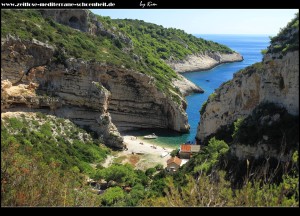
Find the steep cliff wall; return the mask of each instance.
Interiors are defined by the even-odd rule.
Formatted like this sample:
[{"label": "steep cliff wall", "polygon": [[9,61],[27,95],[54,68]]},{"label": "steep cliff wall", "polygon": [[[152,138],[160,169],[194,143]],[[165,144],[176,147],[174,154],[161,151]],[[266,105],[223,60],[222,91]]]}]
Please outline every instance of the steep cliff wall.
[{"label": "steep cliff wall", "polygon": [[[14,38],[10,38],[2,40],[1,53],[1,84],[1,111],[3,112],[11,110],[18,111],[24,110],[45,109],[60,117],[68,118],[80,126],[88,128],[98,134],[108,146],[119,148],[123,148],[123,140],[117,129],[111,121],[110,115],[107,111],[108,102],[110,94],[104,87],[100,87],[87,74],[82,71],[76,73],[74,70],[70,71],[62,65],[50,64],[51,58],[53,54],[53,48],[45,44],[34,41],[24,41]],[[47,69],[40,71],[31,71],[32,68],[37,68],[47,65]]]},{"label": "steep cliff wall", "polygon": [[170,68],[166,63],[166,59],[180,60],[192,53],[203,53],[214,61],[219,63],[231,61],[233,56],[238,55],[229,48],[223,45],[195,37],[177,29],[167,29],[157,25],[136,20],[113,20],[107,17],[96,16],[87,10],[6,10],[1,12],[2,26],[1,25],[2,44],[1,50],[2,56],[1,78],[3,82],[2,95],[2,111],[14,109],[47,109],[59,116],[69,118],[77,124],[91,129],[104,138],[109,145],[122,148],[122,140],[117,131],[144,128],[167,128],[182,132],[189,132],[189,127],[185,110],[187,105],[183,96],[193,92],[204,92],[200,88],[193,84]]},{"label": "steep cliff wall", "polygon": [[[182,132],[187,132],[189,128],[187,116],[185,112],[186,106],[184,99],[179,96],[180,101],[176,101],[162,92],[158,90],[154,83],[154,79],[147,75],[132,70],[110,66],[96,62],[88,62],[76,59],[68,59],[64,65],[51,62],[52,48],[42,43],[28,41],[24,41],[14,38],[9,38],[2,41],[2,70],[1,77],[3,84],[1,102],[3,111],[15,108],[23,109],[27,107],[36,108],[49,108],[56,115],[70,119],[77,124],[88,128],[104,138],[107,145],[122,148],[122,139],[117,129],[114,125],[116,125],[120,131],[124,130],[142,128],[168,128]],[[23,76],[22,71],[26,73],[30,68],[34,68],[46,65],[45,71],[37,71],[35,75],[30,78],[31,72]]]},{"label": "steep cliff wall", "polygon": [[281,30],[279,34],[271,39],[271,44],[268,49],[263,51],[264,55],[263,61],[248,67],[236,73],[232,80],[222,84],[209,98],[203,105],[200,112],[201,116],[200,123],[197,130],[197,138],[205,145],[212,137],[226,141],[230,148],[227,155],[221,163],[223,167],[227,170],[233,184],[242,184],[245,177],[249,179],[249,174],[254,176],[263,173],[265,179],[269,178],[273,181],[281,181],[282,174],[288,173],[292,163],[295,153],[299,148],[299,37],[299,14],[286,27]]},{"label": "steep cliff wall", "polygon": [[[284,108],[291,116],[299,116],[299,30],[298,17],[293,20],[276,36],[271,39],[271,44],[266,51],[262,62],[253,65],[235,74],[233,79],[221,85],[209,98],[207,102],[201,109],[201,118],[197,133],[197,138],[202,141],[216,133],[219,129],[227,127],[240,118],[244,119],[250,115],[254,115],[253,111],[262,104],[273,104],[277,107]],[[267,125],[272,125],[274,122],[282,120],[282,115],[278,113],[270,115],[261,114],[260,117],[264,119],[278,119],[271,122]],[[250,152],[254,152],[258,149],[257,146],[252,148]],[[237,149],[244,149],[240,145]],[[240,157],[242,153],[236,153]],[[248,134],[250,140],[251,134],[252,133]],[[260,125],[258,121],[257,127]]]},{"label": "steep cliff wall", "polygon": [[201,116],[200,124],[197,133],[197,138],[203,141],[205,137],[216,132],[219,127],[230,124],[239,118],[248,116],[261,102],[271,102],[286,108],[288,112],[294,115],[299,115],[299,51],[295,51],[286,54],[282,59],[276,59],[269,61],[265,61],[249,67],[242,71],[235,74],[232,80],[224,84],[214,93],[214,97],[208,100],[205,111]]},{"label": "steep cliff wall", "polygon": [[88,75],[85,75],[104,86],[111,94],[108,106],[108,110],[112,117],[112,120],[120,131],[141,128],[169,128],[181,132],[187,132],[189,129],[187,118],[185,111],[186,105],[183,98],[177,103],[169,97],[157,89],[154,83],[154,79],[147,75],[135,71],[109,66],[102,65],[95,62],[82,62],[74,59],[69,61],[67,66],[68,70],[77,72],[88,73]]}]

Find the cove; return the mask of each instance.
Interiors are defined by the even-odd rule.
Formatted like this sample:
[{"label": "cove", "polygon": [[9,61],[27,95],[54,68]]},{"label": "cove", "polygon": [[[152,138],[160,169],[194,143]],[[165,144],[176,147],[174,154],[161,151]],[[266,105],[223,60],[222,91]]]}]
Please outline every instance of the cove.
[{"label": "cove", "polygon": [[195,36],[223,44],[240,53],[244,58],[243,62],[238,62],[219,65],[212,69],[204,71],[200,71],[183,73],[183,76],[202,88],[205,92],[201,94],[193,94],[186,97],[188,105],[187,109],[188,119],[190,126],[190,133],[186,134],[182,134],[170,131],[169,130],[157,129],[142,130],[130,133],[138,136],[142,136],[153,133],[159,136],[157,139],[148,141],[156,144],[175,148],[181,144],[190,141],[194,143],[198,124],[200,119],[200,115],[199,111],[203,103],[207,100],[208,96],[224,82],[232,79],[234,73],[244,68],[262,60],[261,50],[266,49],[269,45],[269,35],[195,35]]}]

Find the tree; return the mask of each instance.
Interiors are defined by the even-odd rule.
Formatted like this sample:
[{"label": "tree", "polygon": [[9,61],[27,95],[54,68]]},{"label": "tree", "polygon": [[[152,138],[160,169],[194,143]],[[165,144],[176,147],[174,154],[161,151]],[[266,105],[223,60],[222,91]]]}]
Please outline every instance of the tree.
[{"label": "tree", "polygon": [[141,200],[146,196],[145,192],[145,188],[140,184],[136,184],[138,185],[135,185],[132,189],[130,193],[127,197],[126,205],[131,206],[137,206],[140,200]]},{"label": "tree", "polygon": [[124,183],[128,185],[134,185],[134,184],[137,180],[137,175],[131,165],[128,164],[124,165],[117,164],[113,164],[113,165],[105,169],[98,170],[95,176],[98,179],[104,178],[106,181],[114,181],[118,183]]},{"label": "tree", "polygon": [[170,153],[171,157],[174,157],[178,155],[179,151],[179,149],[176,149],[174,150]]},{"label": "tree", "polygon": [[210,139],[208,145],[204,150],[203,152],[198,155],[198,157],[200,160],[196,163],[200,165],[195,166],[194,171],[194,172],[198,173],[204,171],[204,172],[208,172],[211,171],[212,168],[218,164],[220,157],[226,154],[229,149],[229,148],[225,141],[221,140],[218,140],[214,137]]},{"label": "tree", "polygon": [[148,168],[145,173],[147,176],[152,176],[156,171],[156,169],[154,168]]},{"label": "tree", "polygon": [[163,165],[161,164],[157,164],[154,168],[157,170],[155,171],[159,171],[163,169]]},{"label": "tree", "polygon": [[116,206],[124,199],[125,195],[123,190],[119,187],[112,187],[108,189],[107,189],[103,195],[102,194],[101,199],[102,205],[107,206],[111,206],[115,205]]}]

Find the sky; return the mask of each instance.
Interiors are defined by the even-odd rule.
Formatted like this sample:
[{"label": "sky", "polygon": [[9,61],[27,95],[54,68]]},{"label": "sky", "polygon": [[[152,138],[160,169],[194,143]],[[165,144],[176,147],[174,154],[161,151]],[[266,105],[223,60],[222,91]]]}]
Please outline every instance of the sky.
[{"label": "sky", "polygon": [[165,27],[171,27],[181,29],[191,34],[257,34],[276,35],[282,27],[284,27],[294,16],[294,14],[299,11],[296,9],[92,9],[91,11],[96,14],[103,16],[109,16],[113,19],[119,18],[138,19],[164,26]]}]

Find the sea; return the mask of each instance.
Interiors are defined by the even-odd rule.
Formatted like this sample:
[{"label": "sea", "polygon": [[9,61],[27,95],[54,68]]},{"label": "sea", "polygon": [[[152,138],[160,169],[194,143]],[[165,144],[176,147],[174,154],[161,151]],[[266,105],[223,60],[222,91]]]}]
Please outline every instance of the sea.
[{"label": "sea", "polygon": [[201,108],[203,103],[207,100],[209,95],[215,91],[221,84],[233,78],[233,74],[244,68],[262,60],[261,50],[266,49],[270,44],[269,35],[228,35],[230,34],[222,35],[204,35],[196,34],[195,36],[223,44],[240,53],[244,58],[243,62],[238,62],[222,64],[210,70],[192,72],[182,73],[185,77],[203,89],[206,92],[189,95],[186,98],[188,106],[186,111],[188,116],[188,120],[190,125],[190,132],[186,134],[183,134],[163,129],[145,129],[133,132],[130,134],[140,137],[149,134],[155,133],[158,137],[157,139],[147,140],[154,144],[170,147],[176,149],[181,143],[195,143],[195,138],[198,124],[200,120],[200,115],[199,111]]}]

